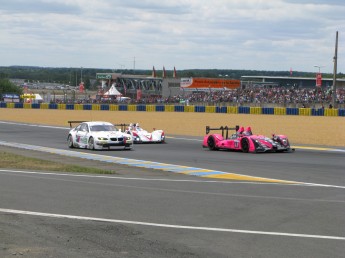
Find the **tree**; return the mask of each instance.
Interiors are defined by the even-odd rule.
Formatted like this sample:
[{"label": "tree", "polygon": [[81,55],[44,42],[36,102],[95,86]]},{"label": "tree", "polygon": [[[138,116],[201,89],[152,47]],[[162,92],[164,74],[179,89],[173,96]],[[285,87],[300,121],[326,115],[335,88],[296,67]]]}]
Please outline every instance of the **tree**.
[{"label": "tree", "polygon": [[23,89],[17,86],[11,82],[7,79],[0,78],[0,95],[6,93],[14,93],[20,95],[23,93]]}]

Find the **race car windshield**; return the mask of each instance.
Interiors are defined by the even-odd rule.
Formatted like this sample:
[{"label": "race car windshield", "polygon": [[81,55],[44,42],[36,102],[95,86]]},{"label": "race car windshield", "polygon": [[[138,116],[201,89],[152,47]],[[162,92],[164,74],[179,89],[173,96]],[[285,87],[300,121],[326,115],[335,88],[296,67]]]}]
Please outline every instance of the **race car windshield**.
[{"label": "race car windshield", "polygon": [[112,125],[95,125],[91,126],[91,131],[116,131],[116,128]]}]

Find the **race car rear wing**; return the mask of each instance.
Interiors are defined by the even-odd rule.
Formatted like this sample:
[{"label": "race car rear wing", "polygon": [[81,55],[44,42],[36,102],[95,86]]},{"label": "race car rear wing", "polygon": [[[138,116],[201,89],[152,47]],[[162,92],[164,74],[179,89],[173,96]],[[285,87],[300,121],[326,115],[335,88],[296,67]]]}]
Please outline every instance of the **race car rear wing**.
[{"label": "race car rear wing", "polygon": [[114,124],[115,127],[120,128],[122,132],[125,132],[129,125],[129,124],[122,123],[120,124]]},{"label": "race car rear wing", "polygon": [[[119,130],[120,128],[123,133],[129,125],[130,124],[126,124],[122,123],[123,124],[114,124],[114,126],[119,128]],[[72,125],[75,124],[79,124],[87,121],[80,121],[74,120],[76,121],[68,121],[69,125],[70,123],[70,128],[72,128]]]},{"label": "race car rear wing", "polygon": [[77,124],[82,123],[87,121],[68,121],[69,125],[70,123],[70,128],[72,128],[72,124],[74,124],[79,123]]},{"label": "race car rear wing", "polygon": [[[223,138],[228,139],[229,131],[229,130],[233,130],[237,131],[239,130],[239,126],[237,124],[235,128],[233,128],[226,126],[222,126],[218,128],[211,128],[210,126],[206,126],[206,134],[208,134],[211,132],[209,131],[217,130],[221,130],[222,132],[222,134]],[[225,133],[225,137],[224,135]]]}]

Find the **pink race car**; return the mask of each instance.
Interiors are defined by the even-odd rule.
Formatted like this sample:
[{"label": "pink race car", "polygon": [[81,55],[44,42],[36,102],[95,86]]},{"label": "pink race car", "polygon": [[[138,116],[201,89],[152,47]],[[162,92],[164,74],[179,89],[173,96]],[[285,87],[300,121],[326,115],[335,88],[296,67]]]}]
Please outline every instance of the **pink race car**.
[{"label": "pink race car", "polygon": [[[291,152],[295,150],[291,148],[289,142],[288,138],[284,135],[277,135],[273,134],[271,138],[261,135],[253,135],[250,127],[245,128],[237,126],[234,128],[230,128],[226,126],[222,126],[219,128],[211,128],[208,126],[206,126],[206,136],[204,136],[203,142],[202,146],[211,150],[228,150],[241,151],[246,153],[273,152]],[[220,135],[219,133],[209,134],[209,132],[216,130],[223,132]],[[229,136],[229,130],[234,130],[237,131]]]}]

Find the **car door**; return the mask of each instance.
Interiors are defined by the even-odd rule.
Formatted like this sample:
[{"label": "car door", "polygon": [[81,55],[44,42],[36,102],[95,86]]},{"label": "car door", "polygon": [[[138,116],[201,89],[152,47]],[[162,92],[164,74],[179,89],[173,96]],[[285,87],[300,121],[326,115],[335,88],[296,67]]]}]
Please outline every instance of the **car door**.
[{"label": "car door", "polygon": [[76,140],[79,145],[87,145],[88,137],[89,133],[89,129],[87,124],[85,123],[83,123],[79,128],[76,134]]},{"label": "car door", "polygon": [[233,134],[230,138],[229,143],[229,147],[232,149],[238,150],[241,149],[240,142],[240,138],[235,134]]}]

